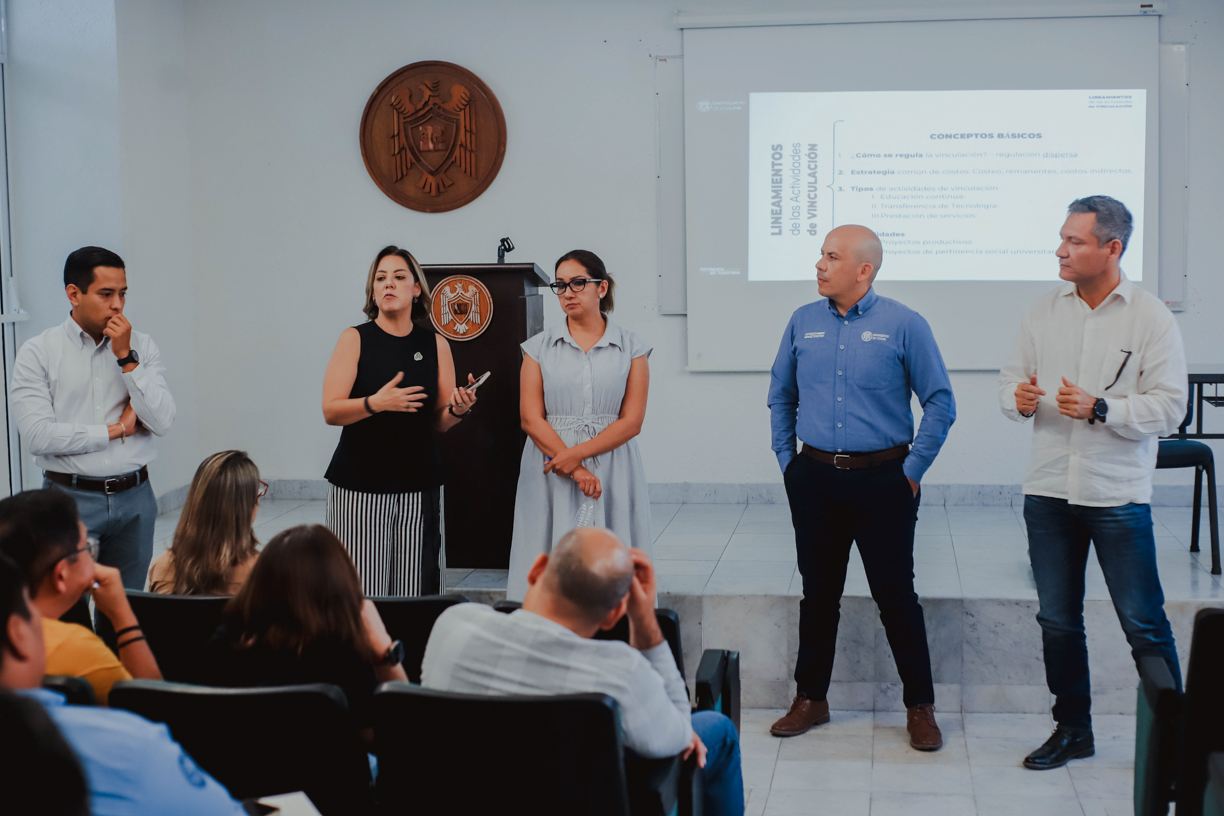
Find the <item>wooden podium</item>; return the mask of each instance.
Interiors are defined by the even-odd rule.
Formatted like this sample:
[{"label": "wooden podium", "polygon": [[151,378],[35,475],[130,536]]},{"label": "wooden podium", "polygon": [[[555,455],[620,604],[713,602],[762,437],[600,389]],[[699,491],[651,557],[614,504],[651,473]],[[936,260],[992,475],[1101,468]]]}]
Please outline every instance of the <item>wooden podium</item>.
[{"label": "wooden podium", "polygon": [[508,568],[519,467],[526,436],[521,429],[519,407],[521,355],[520,343],[543,330],[543,298],[539,289],[550,281],[535,263],[506,263],[502,264],[428,264],[422,266],[434,297],[439,282],[452,275],[467,275],[487,286],[493,301],[492,319],[485,330],[472,340],[449,340],[455,364],[457,384],[466,383],[468,372],[478,377],[487,370],[492,374],[479,391],[473,415],[439,437],[447,475],[445,491],[445,541],[447,566],[503,569]]}]

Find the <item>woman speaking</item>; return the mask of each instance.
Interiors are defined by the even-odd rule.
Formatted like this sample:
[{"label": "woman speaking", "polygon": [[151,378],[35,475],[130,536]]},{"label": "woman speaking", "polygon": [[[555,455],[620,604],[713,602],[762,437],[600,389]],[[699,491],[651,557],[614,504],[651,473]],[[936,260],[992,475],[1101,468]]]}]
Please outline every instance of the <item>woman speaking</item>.
[{"label": "woman speaking", "polygon": [[325,372],[322,405],[326,423],[344,427],[325,477],[329,483],[325,523],[344,544],[358,570],[366,596],[435,594],[440,590],[441,496],[443,468],[434,432],[445,432],[462,420],[476,400],[474,393],[456,386],[453,360],[447,340],[414,320],[427,317],[431,295],[420,265],[407,250],[391,245],[380,251],[370,268],[366,285],[365,324],[343,330]]},{"label": "woman speaking", "polygon": [[522,600],[526,591],[526,574],[539,554],[549,552],[558,539],[580,523],[606,527],[631,546],[651,552],[650,506],[644,470],[635,437],[640,433],[645,414],[649,382],[648,357],[652,349],[639,336],[619,327],[605,316],[613,310],[614,283],[600,258],[588,250],[573,250],[557,261],[552,285],[567,320],[523,342],[520,409],[522,425],[528,436],[520,467],[506,599]]}]

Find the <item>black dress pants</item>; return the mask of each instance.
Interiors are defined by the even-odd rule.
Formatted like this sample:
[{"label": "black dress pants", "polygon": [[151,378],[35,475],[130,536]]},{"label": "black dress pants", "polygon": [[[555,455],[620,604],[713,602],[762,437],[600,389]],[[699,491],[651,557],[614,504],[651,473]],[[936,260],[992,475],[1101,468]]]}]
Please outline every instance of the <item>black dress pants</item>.
[{"label": "black dress pants", "polygon": [[803,598],[800,605],[799,648],[795,678],[799,693],[815,701],[826,700],[833,665],[840,608],[851,544],[856,542],[903,685],[905,707],[935,702],[923,612],[914,589],[913,548],[918,502],[902,469],[903,458],[867,469],[838,469],[798,453],[783,474],[795,531],[799,573],[803,580]]}]

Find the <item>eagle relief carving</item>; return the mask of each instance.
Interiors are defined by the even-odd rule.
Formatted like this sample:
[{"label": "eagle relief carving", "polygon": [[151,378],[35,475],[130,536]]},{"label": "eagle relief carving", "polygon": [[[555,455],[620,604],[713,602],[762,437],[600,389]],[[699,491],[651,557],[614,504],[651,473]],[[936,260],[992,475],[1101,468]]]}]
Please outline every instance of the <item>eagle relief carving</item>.
[{"label": "eagle relief carving", "polygon": [[438,195],[453,183],[446,177],[446,171],[452,164],[469,176],[475,177],[476,126],[468,109],[472,94],[461,84],[451,85],[449,101],[443,102],[438,94],[438,81],[420,83],[420,104],[414,104],[411,91],[401,96],[392,93],[389,101],[393,122],[390,149],[395,161],[396,182],[408,174],[414,163],[420,171],[419,186],[432,196]]},{"label": "eagle relief carving", "polygon": [[488,326],[492,316],[493,302],[488,288],[476,278],[464,275],[452,275],[436,283],[431,300],[430,318],[436,330],[444,336],[453,340],[470,340],[480,335]]},{"label": "eagle relief carving", "polygon": [[372,179],[389,197],[406,207],[425,212],[438,212],[458,208],[479,196],[495,178],[504,156],[506,141],[505,120],[495,95],[477,76],[459,66],[443,62],[420,62],[404,67],[385,79],[367,102],[361,128],[361,153]]}]

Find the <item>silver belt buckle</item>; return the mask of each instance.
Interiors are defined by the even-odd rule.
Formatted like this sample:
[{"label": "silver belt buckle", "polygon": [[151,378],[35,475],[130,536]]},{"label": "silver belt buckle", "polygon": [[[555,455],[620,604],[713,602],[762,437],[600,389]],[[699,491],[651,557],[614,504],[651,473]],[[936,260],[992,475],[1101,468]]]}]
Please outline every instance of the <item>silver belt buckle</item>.
[{"label": "silver belt buckle", "polygon": [[838,458],[845,458],[847,459],[852,458],[847,454],[834,454],[834,460],[833,464],[835,468],[840,469],[851,469],[848,467],[841,467],[838,463]]},{"label": "silver belt buckle", "polygon": [[112,478],[104,480],[104,495],[111,495],[120,491],[116,490],[112,490],[112,485],[117,485],[121,479],[118,478]]}]

